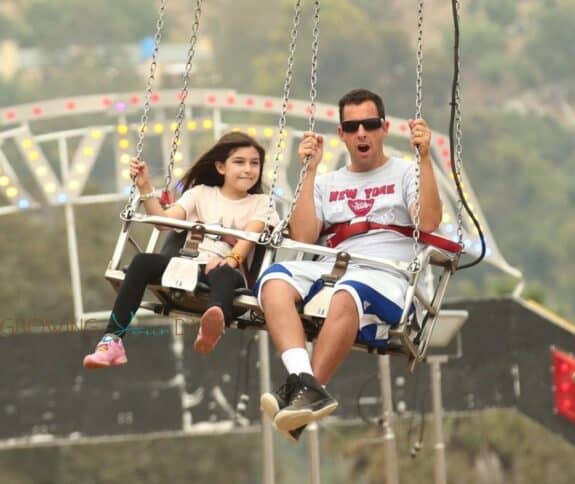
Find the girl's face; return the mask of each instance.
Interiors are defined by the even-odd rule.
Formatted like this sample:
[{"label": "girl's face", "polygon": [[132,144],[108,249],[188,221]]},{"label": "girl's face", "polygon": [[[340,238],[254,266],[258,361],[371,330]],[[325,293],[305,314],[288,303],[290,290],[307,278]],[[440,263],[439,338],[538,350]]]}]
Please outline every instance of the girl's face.
[{"label": "girl's face", "polygon": [[217,170],[224,178],[224,183],[221,189],[223,194],[230,198],[241,198],[245,197],[250,189],[256,185],[260,175],[261,169],[261,165],[259,153],[253,146],[248,147],[241,147],[231,151],[228,157],[225,161],[216,161],[215,166]]}]

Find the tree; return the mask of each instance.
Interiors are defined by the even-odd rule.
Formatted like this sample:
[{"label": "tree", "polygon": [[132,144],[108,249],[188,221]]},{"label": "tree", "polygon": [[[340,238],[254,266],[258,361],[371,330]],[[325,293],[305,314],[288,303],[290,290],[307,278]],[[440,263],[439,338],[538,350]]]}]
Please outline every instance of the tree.
[{"label": "tree", "polygon": [[541,8],[535,18],[534,25],[535,32],[532,38],[525,46],[523,53],[524,57],[530,61],[531,68],[540,74],[540,79],[548,83],[553,82],[563,82],[570,87],[575,73],[575,65],[569,59],[575,58],[575,31],[572,27],[575,20],[575,4],[571,2],[564,2],[554,8]]},{"label": "tree", "polygon": [[32,0],[25,6],[25,19],[28,25],[34,27],[29,33],[29,43],[38,45],[48,49],[65,47],[69,45],[105,45],[136,41],[146,36],[153,35],[156,17],[156,10],[153,0],[124,0],[120,2],[112,0],[103,0],[88,2],[80,0]]}]

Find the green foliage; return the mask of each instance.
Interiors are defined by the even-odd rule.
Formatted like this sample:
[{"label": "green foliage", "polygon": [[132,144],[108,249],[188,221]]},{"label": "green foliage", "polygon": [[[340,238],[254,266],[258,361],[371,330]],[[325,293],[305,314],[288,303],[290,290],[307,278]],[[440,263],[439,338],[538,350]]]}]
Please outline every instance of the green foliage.
[{"label": "green foliage", "polygon": [[[543,429],[526,418],[511,411],[493,411],[459,417],[447,416],[444,426],[447,460],[447,482],[474,484],[491,484],[505,482],[514,482],[526,484],[538,484],[542,483],[565,484],[572,482],[575,475],[575,465],[572,458],[572,447],[561,439],[550,435]],[[374,441],[376,431],[358,432],[357,428],[341,428],[332,433],[327,448],[334,459],[353,458],[354,465],[347,476],[348,482],[381,483],[385,470],[384,440]],[[395,426],[396,441],[399,457],[400,482],[407,484],[417,484],[431,482],[434,474],[434,445],[432,424],[428,419],[422,450],[414,460],[408,454],[413,443],[409,437],[410,423],[404,419],[397,422]]]},{"label": "green foliage", "polygon": [[514,22],[518,16],[518,11],[517,2],[514,0],[482,0],[481,2],[484,9],[490,22],[496,23],[501,26],[506,26]]},{"label": "green foliage", "polygon": [[153,0],[124,0],[120,2],[112,0],[103,0],[87,2],[80,0],[31,0],[25,6],[25,18],[28,28],[28,42],[48,49],[65,47],[69,45],[96,45],[120,43],[133,41],[151,35],[154,30],[156,14]]},{"label": "green foliage", "polygon": [[[475,63],[484,56],[491,52],[504,50],[505,44],[505,37],[500,27],[491,23],[481,23],[464,23],[461,27],[461,38],[460,42],[461,48],[461,57],[465,62]],[[446,44],[452,43],[451,38]]]},{"label": "green foliage", "polygon": [[563,2],[554,8],[547,8],[541,7],[534,20],[534,34],[526,44],[524,49],[523,54],[529,61],[531,68],[538,72],[541,80],[566,82],[570,85],[575,74],[575,66],[570,60],[575,57],[575,31],[572,26],[575,19],[575,4],[571,2]]},{"label": "green foliage", "polygon": [[506,56],[500,52],[495,51],[487,54],[479,61],[477,66],[479,75],[480,77],[490,83],[495,85],[499,84],[504,80],[504,76],[508,65],[508,60]]}]

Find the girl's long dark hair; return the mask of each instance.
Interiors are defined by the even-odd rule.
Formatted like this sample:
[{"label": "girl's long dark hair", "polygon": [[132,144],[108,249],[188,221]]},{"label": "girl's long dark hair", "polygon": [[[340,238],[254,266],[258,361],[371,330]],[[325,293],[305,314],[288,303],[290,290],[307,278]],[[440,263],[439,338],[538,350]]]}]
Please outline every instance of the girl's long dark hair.
[{"label": "girl's long dark hair", "polygon": [[181,181],[182,192],[196,185],[219,186],[223,186],[224,182],[224,176],[217,172],[215,165],[216,161],[224,162],[231,154],[235,150],[242,147],[253,147],[258,151],[260,159],[260,173],[257,182],[248,192],[250,194],[263,193],[262,184],[263,167],[265,160],[265,152],[261,145],[254,139],[246,134],[241,132],[231,132],[224,135],[207,151],[201,155],[183,177]]}]

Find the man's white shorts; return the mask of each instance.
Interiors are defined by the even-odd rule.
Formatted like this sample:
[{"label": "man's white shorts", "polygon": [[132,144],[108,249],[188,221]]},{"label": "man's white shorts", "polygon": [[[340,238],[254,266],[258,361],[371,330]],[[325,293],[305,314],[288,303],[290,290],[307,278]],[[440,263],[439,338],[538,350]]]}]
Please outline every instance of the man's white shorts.
[{"label": "man's white shorts", "polygon": [[[349,265],[345,273],[335,285],[335,291],[344,290],[352,296],[358,312],[360,323],[357,341],[365,344],[377,346],[384,346],[388,339],[389,327],[399,323],[403,309],[408,284],[407,280],[399,275],[385,271],[362,267],[355,265]],[[279,279],[285,281],[297,290],[305,305],[323,286],[321,276],[331,272],[333,264],[326,262],[304,261],[288,261],[271,265],[262,275],[254,287],[254,291],[261,306],[261,289],[268,280]]]}]

